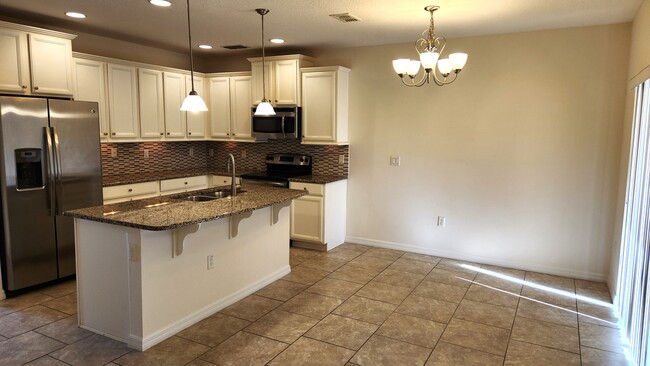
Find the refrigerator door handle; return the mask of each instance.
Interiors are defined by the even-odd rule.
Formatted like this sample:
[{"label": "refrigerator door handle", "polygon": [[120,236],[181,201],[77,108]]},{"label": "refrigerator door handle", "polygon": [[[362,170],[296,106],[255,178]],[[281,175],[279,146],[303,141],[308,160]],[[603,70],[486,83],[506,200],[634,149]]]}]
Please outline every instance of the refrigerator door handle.
[{"label": "refrigerator door handle", "polygon": [[56,166],[55,168],[54,153],[53,142],[50,127],[44,127],[47,145],[48,171],[48,176],[50,212],[50,216],[55,216],[56,214],[55,209],[56,205],[56,201],[55,186],[56,185],[55,174]]},{"label": "refrigerator door handle", "polygon": [[56,192],[56,206],[55,204],[56,209],[55,213],[58,215],[61,214],[60,202],[62,194],[62,185],[61,156],[59,140],[58,133],[56,127],[51,127],[53,133],[54,147],[55,155],[54,153],[55,163],[55,170]]}]

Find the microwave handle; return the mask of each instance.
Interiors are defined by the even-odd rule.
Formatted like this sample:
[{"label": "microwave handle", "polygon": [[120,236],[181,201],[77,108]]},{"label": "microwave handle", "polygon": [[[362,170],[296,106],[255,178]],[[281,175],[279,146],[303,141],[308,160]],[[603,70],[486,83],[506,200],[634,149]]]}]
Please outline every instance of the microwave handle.
[{"label": "microwave handle", "polygon": [[286,139],[285,130],[285,115],[282,115],[281,120],[281,126],[283,137],[284,138]]}]

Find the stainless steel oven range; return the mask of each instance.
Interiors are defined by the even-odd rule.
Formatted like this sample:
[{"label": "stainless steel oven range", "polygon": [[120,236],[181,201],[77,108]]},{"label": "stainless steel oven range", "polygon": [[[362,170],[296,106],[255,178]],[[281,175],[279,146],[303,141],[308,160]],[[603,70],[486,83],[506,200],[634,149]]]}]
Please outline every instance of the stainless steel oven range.
[{"label": "stainless steel oven range", "polygon": [[260,184],[288,188],[289,186],[289,178],[312,174],[312,157],[307,155],[293,154],[268,154],[265,160],[266,168],[266,172],[255,174],[245,174],[241,175],[242,180],[242,184]]}]

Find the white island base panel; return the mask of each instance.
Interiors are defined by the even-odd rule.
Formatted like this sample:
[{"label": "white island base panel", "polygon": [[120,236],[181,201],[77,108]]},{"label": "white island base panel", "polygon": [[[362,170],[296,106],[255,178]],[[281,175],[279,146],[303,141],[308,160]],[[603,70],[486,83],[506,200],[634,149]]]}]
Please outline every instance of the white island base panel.
[{"label": "white island base panel", "polygon": [[[252,215],[239,223],[237,236],[230,238],[230,217],[202,223],[198,231],[186,236],[182,254],[173,257],[173,231],[148,231],[75,218],[77,267],[78,315],[80,327],[126,343],[132,348],[143,351],[265,286],[289,273],[289,209],[279,209],[277,222],[273,223],[271,206],[253,211]],[[215,267],[208,269],[208,258],[212,254]]]}]

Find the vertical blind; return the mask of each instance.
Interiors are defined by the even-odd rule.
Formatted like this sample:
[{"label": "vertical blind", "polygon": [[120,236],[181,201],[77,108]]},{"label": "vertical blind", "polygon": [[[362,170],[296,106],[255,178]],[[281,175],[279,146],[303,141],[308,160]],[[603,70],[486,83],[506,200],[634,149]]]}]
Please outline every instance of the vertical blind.
[{"label": "vertical blind", "polygon": [[649,318],[650,314],[650,283],[649,279],[650,263],[650,78],[636,87],[631,143],[625,206],[622,232],[617,285],[618,292],[614,301],[620,320],[622,335],[629,347],[629,356],[637,365],[646,365],[650,360],[648,338],[650,334]]}]

